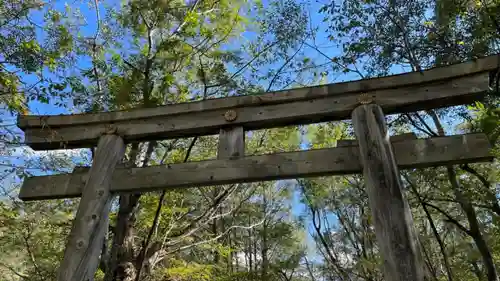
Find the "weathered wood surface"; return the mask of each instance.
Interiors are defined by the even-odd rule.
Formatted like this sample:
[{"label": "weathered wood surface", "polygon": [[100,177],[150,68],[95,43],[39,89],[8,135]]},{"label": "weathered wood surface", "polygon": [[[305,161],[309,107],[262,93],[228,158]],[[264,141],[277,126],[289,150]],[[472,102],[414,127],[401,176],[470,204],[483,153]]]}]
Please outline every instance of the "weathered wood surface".
[{"label": "weathered wood surface", "polygon": [[389,138],[383,112],[380,106],[371,104],[360,106],[353,111],[352,118],[355,132],[359,144],[360,158],[363,168],[363,173],[378,244],[384,261],[384,273],[386,281],[424,281],[424,265],[418,240],[409,206],[404,194],[396,159]]},{"label": "weathered wood surface", "polygon": [[[357,146],[333,148],[255,156],[249,156],[232,160],[215,160],[139,168],[117,169],[113,176],[112,192],[144,192],[165,189],[260,181],[341,174],[358,173],[362,170]],[[403,169],[473,162],[488,161],[492,160],[490,153],[491,147],[484,133],[413,140],[408,140],[393,143],[397,164]],[[19,197],[24,200],[37,200],[55,198],[77,197],[81,195],[85,180],[87,174],[74,172],[73,174],[66,174],[36,177],[26,179],[21,189]]]},{"label": "weathered wood surface", "polygon": [[218,159],[234,159],[244,157],[245,145],[245,133],[243,127],[232,127],[230,128],[225,128],[221,129],[219,134],[218,153]]},{"label": "weathered wood surface", "polygon": [[[25,119],[20,118],[20,127],[24,128],[26,143],[34,149],[49,149],[87,147],[95,145],[98,137],[104,133],[114,129],[128,141],[143,141],[155,139],[164,139],[202,135],[217,134],[221,128],[228,126],[241,126],[248,130],[348,119],[351,113],[360,103],[360,97],[372,99],[383,108],[386,113],[399,113],[468,103],[475,100],[489,89],[489,73],[482,73],[472,76],[462,76],[451,80],[439,81],[428,84],[420,84],[398,88],[368,91],[363,96],[359,93],[333,96],[327,96],[308,100],[256,106],[234,107],[230,109],[218,109],[168,115],[103,123],[83,123],[75,121],[72,125],[64,126],[46,125],[42,127],[25,127],[21,126]],[[235,118],[227,120],[224,116],[229,112]],[[77,118],[65,116],[61,118]],[[167,106],[164,111],[168,112]]]},{"label": "weathered wood surface", "polygon": [[[406,133],[398,135],[390,136],[390,140],[391,142],[395,142],[418,139],[417,138],[417,136],[413,133]],[[344,140],[338,140],[336,146],[338,147],[353,146],[357,146],[359,142],[355,139],[346,139]]]},{"label": "weathered wood surface", "polygon": [[376,78],[317,86],[265,93],[265,94],[212,99],[202,101],[178,104],[154,108],[92,114],[63,115],[55,116],[20,116],[18,124],[22,128],[30,127],[59,126],[122,121],[169,115],[191,113],[195,112],[246,106],[264,105],[295,101],[308,100],[324,97],[343,95],[351,93],[375,91],[435,82],[494,70],[498,68],[498,55],[493,55],[487,57],[448,66],[434,68],[420,72],[414,72]]},{"label": "weathered wood surface", "polygon": [[123,141],[119,136],[113,135],[103,135],[99,141],[95,158],[88,174],[86,182],[81,182],[80,191],[83,192],[68,240],[64,254],[64,258],[60,266],[58,274],[58,281],[90,281],[94,280],[94,275],[98,267],[100,252],[102,248],[104,236],[108,228],[108,224],[111,198],[110,193],[110,186],[116,165],[122,159],[125,149],[125,145]]}]

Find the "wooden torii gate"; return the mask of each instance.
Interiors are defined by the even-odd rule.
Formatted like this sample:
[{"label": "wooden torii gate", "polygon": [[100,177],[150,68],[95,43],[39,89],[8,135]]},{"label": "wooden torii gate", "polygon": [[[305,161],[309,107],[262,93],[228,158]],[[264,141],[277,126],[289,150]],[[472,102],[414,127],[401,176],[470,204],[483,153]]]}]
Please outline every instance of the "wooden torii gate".
[{"label": "wooden torii gate", "polygon": [[[398,168],[405,169],[492,160],[489,142],[484,134],[469,134],[419,139],[410,134],[389,138],[384,114],[401,113],[470,103],[485,94],[490,88],[490,75],[499,67],[499,56],[492,56],[450,66],[386,77],[267,93],[259,95],[230,97],[137,110],[91,114],[48,116],[19,116],[18,124],[25,132],[26,143],[35,150],[98,147],[91,169],[76,169],[73,173],[27,178],[22,186],[19,197],[24,200],[82,197],[72,228],[59,272],[58,281],[92,281],[98,265],[100,251],[108,223],[111,196],[116,193],[145,192],[175,188],[192,187],[363,172],[377,239],[384,262],[384,270],[387,281],[423,281],[424,267],[410,210],[404,196]],[[335,148],[252,156],[244,156],[244,131],[250,130],[347,119],[352,116],[357,141],[339,141]],[[125,143],[198,136],[218,133],[219,137],[218,159],[214,160],[138,168],[117,168],[117,164],[124,157]]]}]

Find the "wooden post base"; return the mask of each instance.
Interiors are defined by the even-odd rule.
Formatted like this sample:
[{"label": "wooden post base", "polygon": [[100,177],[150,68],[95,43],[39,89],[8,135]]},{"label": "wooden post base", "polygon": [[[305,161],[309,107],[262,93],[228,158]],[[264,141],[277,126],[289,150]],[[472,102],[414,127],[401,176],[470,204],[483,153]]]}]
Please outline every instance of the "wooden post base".
[{"label": "wooden post base", "polygon": [[125,144],[121,137],[114,135],[105,135],[100,138],[98,145],[96,154],[85,185],[79,206],[66,247],[64,254],[64,258],[60,266],[57,281],[93,281],[99,262],[100,252],[102,248],[104,236],[108,228],[111,197],[109,192],[112,176],[116,166],[124,155],[125,149]]},{"label": "wooden post base", "polygon": [[402,184],[387,130],[384,115],[380,106],[373,104],[358,106],[352,113],[354,128],[359,143],[360,155],[373,221],[377,239],[384,262],[386,281],[424,281],[424,270],[421,252],[410,209],[402,190]]}]

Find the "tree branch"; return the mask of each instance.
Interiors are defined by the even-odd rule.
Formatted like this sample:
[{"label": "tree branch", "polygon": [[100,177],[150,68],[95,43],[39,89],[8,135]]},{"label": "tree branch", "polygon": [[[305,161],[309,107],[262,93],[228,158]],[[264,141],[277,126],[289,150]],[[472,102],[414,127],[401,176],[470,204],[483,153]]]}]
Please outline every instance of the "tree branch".
[{"label": "tree branch", "polygon": [[202,241],[188,245],[180,247],[175,250],[166,253],[165,256],[171,254],[184,250],[197,246],[211,242],[215,241],[219,239],[229,233],[231,230],[236,229],[252,229],[260,225],[264,222],[264,219],[254,224],[247,226],[233,226],[229,227],[226,231],[217,236],[207,240]]},{"label": "tree branch", "polygon": [[456,225],[462,231],[470,236],[471,236],[471,233],[469,229],[468,229],[455,219],[452,217],[446,212],[437,206],[427,202],[424,202],[422,203],[436,210],[440,213],[444,215],[447,219],[447,221],[452,223]]},{"label": "tree branch", "polygon": [[[141,276],[141,272],[145,261],[145,256],[147,251],[151,245],[151,241],[153,234],[157,228],[160,220],[161,210],[163,206],[163,202],[166,195],[166,190],[163,190],[160,196],[155,214],[152,225],[149,231],[146,239],[143,243],[143,246],[138,256],[137,261],[138,267],[135,281],[139,281]],[[190,155],[192,149],[194,145],[197,140],[197,137],[194,137],[185,155],[184,162],[188,162],[187,161]],[[147,160],[145,160],[143,165],[147,165]],[[148,148],[148,151],[150,147],[154,147],[151,144]]]},{"label": "tree branch", "polygon": [[1,266],[7,269],[17,276],[23,279],[25,279],[30,280],[30,276],[26,274],[21,273],[17,271],[12,267],[2,262],[0,262],[0,266]]},{"label": "tree branch", "polygon": [[[425,213],[431,227],[433,233],[439,245],[445,266],[448,279],[448,281],[452,281],[453,279],[448,257],[444,243],[440,236],[438,231],[434,223],[434,221],[424,201],[418,191],[416,187],[410,179],[407,174],[403,174],[403,175],[410,186],[412,191],[414,192]],[[424,245],[422,245],[422,248],[425,249]],[[433,272],[434,276],[435,274],[434,270]]]}]

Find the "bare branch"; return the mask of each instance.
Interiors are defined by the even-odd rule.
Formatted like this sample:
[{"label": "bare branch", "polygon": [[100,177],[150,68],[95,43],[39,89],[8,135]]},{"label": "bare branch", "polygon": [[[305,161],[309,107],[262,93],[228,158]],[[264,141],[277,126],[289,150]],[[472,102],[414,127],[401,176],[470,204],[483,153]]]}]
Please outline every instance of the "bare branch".
[{"label": "bare branch", "polygon": [[215,241],[219,239],[227,234],[234,229],[252,229],[264,223],[265,219],[262,220],[254,224],[247,226],[232,226],[230,227],[225,231],[219,235],[207,240],[201,241],[188,245],[180,247],[172,251],[166,252],[165,256],[166,255],[172,254],[177,252],[191,248],[197,246]]},{"label": "bare branch", "polygon": [[0,262],[0,266],[1,266],[7,269],[17,276],[23,279],[30,280],[30,276],[19,272],[12,267],[4,263]]},{"label": "bare branch", "polygon": [[[183,21],[172,33],[168,38],[169,39],[170,39],[177,35],[182,31],[184,27],[187,23],[187,17],[185,17]],[[193,12],[196,8],[200,0],[196,0],[194,4],[191,7],[188,13]]]},{"label": "bare branch", "polygon": [[[166,195],[166,190],[163,190],[159,198],[158,204],[152,226],[149,231],[146,239],[143,243],[143,246],[141,250],[137,259],[139,265],[137,269],[136,281],[140,281],[141,273],[143,267],[146,253],[151,245],[151,240],[153,235],[157,230],[159,223],[161,212],[163,206],[163,202]],[[194,145],[197,140],[197,137],[194,137],[185,155],[184,162],[188,162],[187,161],[190,155],[192,149]],[[150,143],[148,149],[148,153],[151,149],[150,155],[152,153],[152,149],[155,145]],[[147,161],[146,158],[143,165],[147,165]],[[156,143],[156,141],[153,142]]]},{"label": "bare branch", "polygon": [[422,203],[436,210],[442,214],[447,218],[447,221],[452,223],[465,233],[471,236],[471,233],[469,229],[468,229],[455,219],[452,217],[446,212],[437,206],[427,202],[424,202]]}]

